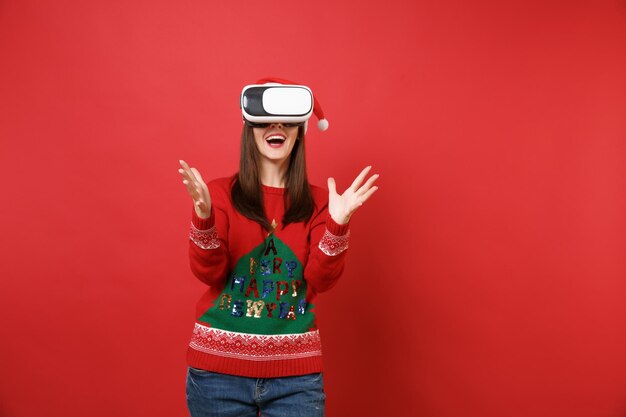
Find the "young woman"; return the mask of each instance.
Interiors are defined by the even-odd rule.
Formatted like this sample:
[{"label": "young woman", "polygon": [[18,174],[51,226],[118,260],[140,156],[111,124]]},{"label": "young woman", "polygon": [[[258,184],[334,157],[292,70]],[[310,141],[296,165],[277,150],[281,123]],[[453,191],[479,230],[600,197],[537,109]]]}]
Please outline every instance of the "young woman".
[{"label": "young woman", "polygon": [[305,124],[284,122],[254,123],[246,120],[244,115],[239,172],[231,177],[221,178],[205,183],[199,171],[181,160],[179,172],[194,204],[190,234],[189,254],[192,272],[209,287],[197,304],[196,323],[188,350],[187,403],[192,417],[221,416],[323,416],[325,395],[323,389],[321,343],[315,320],[315,295],[331,288],[342,273],[349,236],[349,221],[354,212],[379,188],[373,185],[379,175],[368,176],[371,166],[364,168],[346,191],[338,195],[333,177],[328,179],[328,190],[308,184],[305,159]]}]

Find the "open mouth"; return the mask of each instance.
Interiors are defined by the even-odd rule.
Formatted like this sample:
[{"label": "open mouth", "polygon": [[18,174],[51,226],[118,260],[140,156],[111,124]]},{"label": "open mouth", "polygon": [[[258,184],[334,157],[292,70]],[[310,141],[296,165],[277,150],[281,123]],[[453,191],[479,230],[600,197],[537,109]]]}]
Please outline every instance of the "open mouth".
[{"label": "open mouth", "polygon": [[274,134],[265,138],[266,141],[270,147],[277,148],[282,146],[286,139],[287,138],[283,136],[278,134]]}]

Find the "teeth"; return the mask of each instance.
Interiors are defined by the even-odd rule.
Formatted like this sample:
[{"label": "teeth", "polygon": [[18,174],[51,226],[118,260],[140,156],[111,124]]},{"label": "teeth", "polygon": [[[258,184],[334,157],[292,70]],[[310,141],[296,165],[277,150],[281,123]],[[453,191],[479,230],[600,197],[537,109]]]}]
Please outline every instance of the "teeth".
[{"label": "teeth", "polygon": [[285,138],[279,135],[272,135],[266,138],[267,141],[275,139],[283,141],[285,140]]}]

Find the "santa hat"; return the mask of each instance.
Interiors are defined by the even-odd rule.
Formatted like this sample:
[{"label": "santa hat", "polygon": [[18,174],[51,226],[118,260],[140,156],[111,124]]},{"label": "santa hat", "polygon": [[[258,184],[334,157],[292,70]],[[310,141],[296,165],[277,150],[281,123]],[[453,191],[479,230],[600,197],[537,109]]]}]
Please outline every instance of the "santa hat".
[{"label": "santa hat", "polygon": [[[313,105],[313,112],[318,119],[317,126],[319,130],[324,131],[328,129],[329,125],[328,121],[325,119],[323,111],[319,102],[317,98],[314,94]],[[292,81],[274,77],[267,77],[269,78],[264,78],[257,81],[256,84],[263,84],[274,83],[292,85],[303,85]]]}]

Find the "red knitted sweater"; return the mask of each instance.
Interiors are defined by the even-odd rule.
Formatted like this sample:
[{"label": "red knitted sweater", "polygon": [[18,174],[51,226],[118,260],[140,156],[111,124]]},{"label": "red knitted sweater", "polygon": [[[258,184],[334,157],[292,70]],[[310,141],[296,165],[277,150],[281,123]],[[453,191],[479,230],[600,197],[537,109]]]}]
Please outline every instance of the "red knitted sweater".
[{"label": "red knitted sweater", "polygon": [[337,281],[343,269],[349,235],[348,224],[340,225],[333,221],[328,212],[328,191],[316,186],[310,186],[316,209],[308,222],[291,223],[284,228],[281,222],[284,214],[283,196],[285,189],[262,185],[266,216],[276,227],[271,234],[257,223],[245,217],[234,209],[230,195],[233,177],[213,180],[207,184],[212,199],[212,213],[209,219],[200,219],[193,210],[189,250],[191,268],[196,277],[209,286],[197,304],[195,325],[187,356],[188,366],[216,372],[242,376],[265,378],[307,374],[322,371],[321,341],[315,320],[315,298],[317,293],[330,289]]}]

